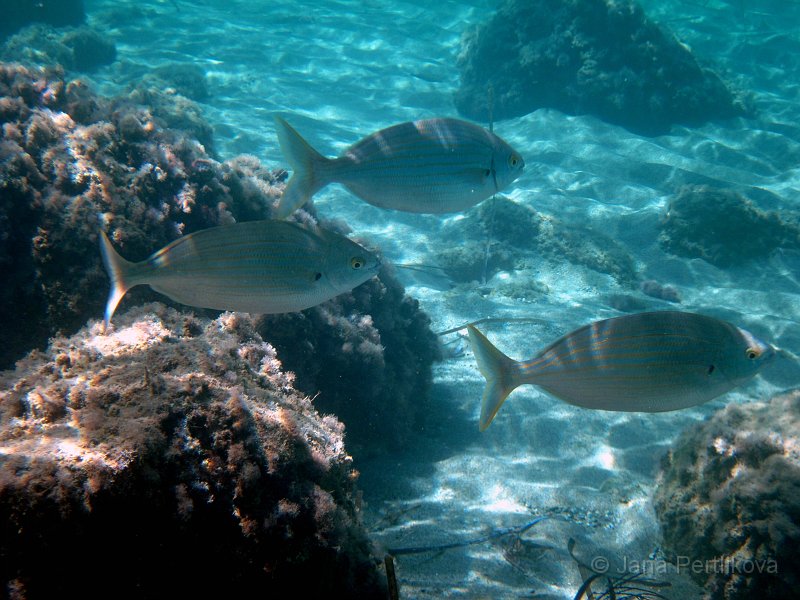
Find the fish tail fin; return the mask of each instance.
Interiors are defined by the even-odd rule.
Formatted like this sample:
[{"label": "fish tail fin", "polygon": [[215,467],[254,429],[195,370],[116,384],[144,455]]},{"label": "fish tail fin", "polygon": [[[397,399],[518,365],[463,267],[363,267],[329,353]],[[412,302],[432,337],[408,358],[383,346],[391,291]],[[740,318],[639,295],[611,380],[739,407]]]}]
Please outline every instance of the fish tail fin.
[{"label": "fish tail fin", "polygon": [[320,167],[328,163],[329,159],[319,153],[292,127],[283,119],[276,115],[275,119],[279,144],[283,154],[293,171],[280,200],[275,216],[279,219],[283,219],[302,206],[312,197],[315,192],[326,185],[328,181],[321,180]]},{"label": "fish tail fin", "polygon": [[487,382],[483,392],[479,425],[480,431],[484,431],[489,425],[497,413],[506,398],[519,384],[516,377],[516,362],[501,352],[474,326],[468,325],[470,344],[480,370]]},{"label": "fish tail fin", "polygon": [[108,329],[112,317],[120,301],[127,291],[137,283],[130,283],[130,274],[134,263],[125,260],[118,254],[112,245],[106,233],[100,230],[100,246],[102,258],[105,267],[111,281],[111,287],[106,306],[104,318],[104,330]]}]

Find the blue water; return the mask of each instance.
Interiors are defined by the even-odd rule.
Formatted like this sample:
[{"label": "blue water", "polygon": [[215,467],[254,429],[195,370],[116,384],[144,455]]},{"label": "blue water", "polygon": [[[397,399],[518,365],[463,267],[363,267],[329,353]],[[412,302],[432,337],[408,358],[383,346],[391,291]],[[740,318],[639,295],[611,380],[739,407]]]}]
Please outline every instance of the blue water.
[{"label": "blue water", "polygon": [[[365,494],[364,519],[376,542],[391,547],[434,545],[482,535],[493,528],[520,525],[535,515],[567,507],[575,509],[571,520],[543,522],[525,535],[540,544],[514,553],[492,542],[397,559],[403,598],[510,598],[525,597],[572,598],[581,581],[564,549],[570,534],[636,557],[654,553],[659,533],[650,500],[660,456],[681,430],[728,403],[764,399],[800,381],[798,365],[780,361],[749,384],[704,406],[669,414],[623,414],[589,411],[566,405],[529,386],[516,391],[485,434],[476,429],[483,380],[462,340],[451,334],[446,359],[435,367],[432,425],[411,451],[358,465]],[[494,124],[494,130],[523,154],[527,171],[504,192],[511,200],[553,216],[565,224],[611,236],[629,252],[643,276],[676,287],[683,299],[680,309],[702,311],[732,320],[787,350],[800,354],[800,252],[786,248],[765,259],[721,269],[701,260],[669,256],[657,243],[659,224],[671,197],[683,182],[705,181],[743,192],[766,210],[797,211],[800,175],[800,6],[784,1],[642,1],[648,15],[674,32],[702,62],[751,94],[758,116],[691,128],[675,126],[670,134],[648,139],[588,116],[568,116],[549,108]],[[195,2],[86,0],[88,23],[115,39],[119,60],[89,76],[99,91],[115,95],[159,65],[178,62],[197,65],[206,72],[210,96],[199,104],[214,129],[215,148],[221,159],[249,153],[269,167],[287,167],[278,147],[272,116],[281,113],[322,153],[331,156],[373,131],[401,121],[438,116],[457,116],[452,99],[460,78],[455,64],[464,30],[493,16],[494,1],[283,1],[207,0]],[[408,293],[418,299],[438,331],[486,316],[535,317],[541,321],[486,328],[493,342],[516,358],[526,358],[559,335],[587,322],[620,314],[608,301],[609,294],[628,293],[611,276],[563,261],[528,257],[525,264],[484,281],[444,290],[404,275]],[[383,212],[332,184],[314,197],[320,216],[342,219],[395,263],[436,263],[437,236],[463,217]],[[536,281],[547,292],[525,296],[492,293],[493,288]],[[471,428],[450,427],[453,414],[467,415]]]}]

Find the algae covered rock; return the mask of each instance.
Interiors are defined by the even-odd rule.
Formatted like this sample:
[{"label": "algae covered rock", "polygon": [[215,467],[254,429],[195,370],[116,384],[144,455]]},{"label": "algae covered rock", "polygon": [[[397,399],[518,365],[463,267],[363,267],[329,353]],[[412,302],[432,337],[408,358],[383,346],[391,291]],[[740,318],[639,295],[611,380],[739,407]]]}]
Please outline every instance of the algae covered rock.
[{"label": "algae covered rock", "polygon": [[282,371],[273,348],[262,340],[249,317],[227,313],[211,321],[155,303],[118,315],[114,332],[103,335],[97,322],[69,338],[55,338],[44,352],[35,351],[2,377],[0,410],[0,583],[5,593],[18,598],[89,597],[230,597],[257,592],[266,597],[385,597],[385,585],[359,517],[353,465],[343,445],[343,425],[333,416],[320,417],[309,399],[292,389],[292,378]]},{"label": "algae covered rock", "polygon": [[62,67],[67,70],[86,72],[94,71],[103,66],[113,63],[117,58],[116,47],[112,39],[99,31],[86,26],[71,28],[66,31],[58,30],[46,25],[37,24],[27,27],[4,42],[0,48],[0,56],[4,61],[17,62],[33,66]]},{"label": "algae covered rock", "polygon": [[731,404],[718,412],[709,420],[691,428],[682,435],[665,459],[654,502],[663,530],[665,549],[675,562],[706,587],[706,598],[732,600],[749,598],[780,599],[795,597],[800,581],[800,560],[796,551],[800,541],[800,392],[795,391],[764,402],[741,405]]},{"label": "algae covered rock", "polygon": [[461,84],[455,95],[456,106],[460,113],[471,119],[488,121],[490,101],[494,118],[511,118],[529,113],[539,108],[554,108],[573,115],[588,114],[644,135],[666,134],[673,124],[696,125],[742,113],[742,108],[718,76],[700,66],[688,48],[645,16],[638,4],[629,0],[505,0],[489,21],[469,31],[462,40],[462,49],[458,62],[461,72]]},{"label": "algae covered rock", "polygon": [[262,316],[258,322],[258,330],[277,350],[284,367],[296,374],[295,386],[307,394],[315,395],[315,405],[321,412],[334,414],[347,425],[348,450],[355,456],[398,450],[405,446],[411,435],[422,431],[430,406],[430,391],[433,379],[432,363],[441,358],[438,339],[430,329],[430,320],[415,300],[407,295],[398,280],[384,269],[379,276],[332,300],[299,313]]},{"label": "algae covered rock", "polygon": [[685,186],[675,196],[662,220],[659,242],[663,249],[674,254],[689,258],[701,258],[718,267],[730,267],[767,257],[778,248],[800,249],[800,218],[773,211],[763,211],[747,198],[734,190],[713,188],[709,186]]},{"label": "algae covered rock", "polygon": [[[7,368],[32,347],[44,347],[49,337],[61,332],[74,332],[90,318],[101,314],[109,284],[99,259],[98,230],[104,227],[125,259],[140,260],[185,233],[216,225],[269,217],[272,202],[279,198],[286,172],[267,171],[254,157],[240,157],[222,163],[215,160],[198,137],[210,142],[211,130],[183,97],[165,95],[148,87],[121,99],[97,97],[82,80],[65,80],[62,72],[0,64],[0,123],[4,129],[0,147],[0,264],[7,282],[0,290],[0,307],[7,320],[0,337],[0,368]],[[142,287],[130,293],[133,298],[148,298]]]},{"label": "algae covered rock", "polygon": [[[272,204],[282,193],[286,172],[266,170],[254,156],[240,156],[221,164],[209,156],[204,146],[193,138],[190,124],[173,123],[178,129],[166,127],[153,108],[157,92],[152,90],[121,99],[101,99],[79,81],[67,82],[57,73],[7,66],[0,69],[0,113],[6,136],[0,144],[0,262],[9,283],[0,289],[0,305],[8,320],[0,335],[0,368],[9,366],[31,348],[44,347],[48,338],[58,333],[76,331],[87,319],[101,316],[110,284],[101,262],[97,234],[102,226],[126,260],[140,261],[184,233],[231,222],[269,218]],[[385,448],[396,448],[422,420],[432,377],[430,364],[439,351],[425,315],[396,281],[383,274],[381,282],[371,282],[311,313],[275,317],[263,337],[277,346],[289,369],[298,372],[298,386],[311,396],[320,392],[323,410],[337,414],[348,424],[355,447],[376,443]],[[120,308],[162,297],[141,285],[127,294]],[[300,210],[293,218],[314,222],[312,215]],[[176,106],[183,119],[190,114]]]},{"label": "algae covered rock", "polygon": [[196,101],[208,100],[209,94],[206,72],[200,67],[194,64],[180,63],[170,63],[154,69],[151,76],[144,79],[152,79],[154,84],[162,83],[175,89],[178,94]]},{"label": "algae covered rock", "polygon": [[536,264],[543,258],[555,261],[567,261],[610,276],[623,286],[632,287],[639,277],[633,259],[623,246],[603,233],[569,225],[554,216],[539,212],[500,195],[483,202],[469,211],[464,218],[451,222],[442,229],[442,240],[452,243],[437,252],[437,261],[455,281],[463,281],[487,279],[498,271],[522,268],[528,263]]}]

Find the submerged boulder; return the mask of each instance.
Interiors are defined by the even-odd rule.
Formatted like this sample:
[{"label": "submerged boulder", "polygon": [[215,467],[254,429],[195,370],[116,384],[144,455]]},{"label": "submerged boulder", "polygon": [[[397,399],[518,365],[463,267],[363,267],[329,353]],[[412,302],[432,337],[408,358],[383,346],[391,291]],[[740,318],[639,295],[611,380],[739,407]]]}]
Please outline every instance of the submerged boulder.
[{"label": "submerged boulder", "polygon": [[116,47],[112,39],[99,31],[86,26],[70,28],[65,31],[54,29],[47,25],[38,24],[27,27],[0,45],[0,58],[5,61],[37,66],[60,67],[70,71],[90,72],[116,61]]},{"label": "submerged boulder", "polygon": [[116,316],[114,332],[103,335],[97,322],[69,338],[55,338],[44,352],[35,351],[0,378],[0,582],[4,596],[33,599],[79,595],[90,598],[236,597],[258,593],[265,596],[386,598],[384,580],[359,517],[355,470],[343,444],[344,426],[333,416],[320,417],[309,398],[293,390],[292,378],[283,371],[273,348],[262,340],[249,317],[228,312],[212,321],[154,303]]},{"label": "submerged boulder", "polygon": [[441,239],[449,245],[437,251],[437,261],[455,281],[459,282],[487,279],[499,271],[520,268],[527,262],[536,264],[543,258],[557,262],[566,261],[610,276],[623,286],[632,288],[639,278],[633,259],[623,246],[603,233],[569,225],[554,216],[540,212],[501,196],[497,196],[483,202],[469,211],[463,219],[454,220],[443,227]]},{"label": "submerged boulder", "polygon": [[701,258],[718,267],[731,267],[767,257],[778,248],[800,249],[800,216],[786,212],[764,211],[743,195],[731,189],[719,189],[708,186],[684,186],[672,200],[662,220],[659,242],[663,249],[674,254],[689,258]]},{"label": "submerged boulder", "polygon": [[800,390],[764,402],[727,406],[707,421],[691,428],[682,435],[665,458],[654,502],[663,530],[665,549],[675,562],[706,587],[706,598],[715,600],[780,599],[795,597],[800,581],[800,562],[796,550],[800,542]]},{"label": "submerged boulder", "polygon": [[461,84],[455,95],[456,106],[460,113],[471,119],[486,121],[490,118],[490,102],[494,118],[503,119],[527,114],[539,108],[554,108],[571,115],[589,114],[643,135],[666,134],[673,124],[698,125],[710,120],[726,118],[743,113],[740,105],[718,76],[700,66],[688,48],[646,17],[642,9],[631,0],[506,0],[489,21],[467,32],[458,61],[461,72]]},{"label": "submerged boulder", "polygon": [[412,435],[423,430],[430,407],[430,391],[433,381],[432,363],[441,358],[438,338],[430,329],[430,319],[420,308],[418,302],[407,295],[398,280],[384,269],[379,276],[332,300],[299,313],[263,316],[258,322],[258,330],[277,350],[284,367],[296,374],[296,387],[307,394],[318,394],[314,402],[319,411],[333,413],[346,424],[349,450],[357,458],[370,454],[389,452],[405,447]]}]

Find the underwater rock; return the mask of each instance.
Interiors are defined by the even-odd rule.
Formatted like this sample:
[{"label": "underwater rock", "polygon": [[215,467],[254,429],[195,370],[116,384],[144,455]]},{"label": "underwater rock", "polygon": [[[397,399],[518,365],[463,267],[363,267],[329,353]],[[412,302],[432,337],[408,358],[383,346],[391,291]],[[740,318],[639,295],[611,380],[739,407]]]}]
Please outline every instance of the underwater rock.
[{"label": "underwater rock", "polygon": [[660,282],[653,280],[645,280],[640,283],[639,288],[642,293],[648,296],[658,299],[674,303],[681,303],[681,298],[680,293],[673,286],[661,284]]},{"label": "underwater rock", "polygon": [[67,70],[90,72],[116,61],[116,47],[112,39],[89,27],[84,26],[64,32],[45,25],[31,25],[7,40],[0,48],[0,57],[7,62],[17,62],[31,66],[62,67]]},{"label": "underwater rock", "polygon": [[197,65],[181,63],[172,63],[155,68],[153,72],[152,77],[174,88],[177,93],[181,95],[196,101],[202,101],[207,99],[209,95],[205,71]]},{"label": "underwater rock", "polygon": [[45,23],[57,27],[61,27],[81,24],[85,19],[83,0],[4,0],[4,4],[0,24],[0,39],[15,32],[24,26],[33,23]]},{"label": "underwater rock", "polygon": [[25,28],[5,41],[0,47],[0,58],[3,62],[26,64],[32,66],[36,64],[45,65],[52,68],[58,66],[67,67],[71,64],[73,59],[72,50],[61,42],[62,34],[48,26],[37,24]]},{"label": "underwater rock", "polygon": [[651,308],[651,304],[644,299],[640,297],[629,294],[619,294],[613,293],[602,296],[602,301],[608,306],[620,312],[639,312],[647,310]]},{"label": "underwater rock", "polygon": [[689,258],[701,258],[714,265],[722,268],[741,265],[753,260],[765,258],[778,248],[800,249],[800,219],[796,213],[787,217],[785,213],[761,210],[751,201],[737,192],[729,189],[718,189],[707,186],[684,186],[670,203],[667,211],[662,220],[659,242],[663,249],[674,254]]},{"label": "underwater rock", "polygon": [[[685,431],[664,459],[659,484],[654,497],[655,508],[662,525],[665,550],[677,561],[682,559],[694,578],[706,588],[705,599],[734,600],[749,598],[780,599],[795,597],[800,581],[800,560],[796,551],[800,541],[800,409],[800,391],[794,391],[763,402],[741,405],[731,404],[719,411],[709,420]],[[702,561],[696,569],[685,563]]]},{"label": "underwater rock", "polygon": [[192,100],[182,95],[174,88],[169,86],[162,80],[158,78],[146,78],[132,87],[124,99],[117,99],[113,104],[125,106],[132,104],[147,108],[150,113],[157,119],[160,126],[165,129],[178,130],[201,143],[206,152],[211,156],[215,156],[213,140],[213,129],[203,116],[201,108]]},{"label": "underwater rock", "polygon": [[495,120],[516,117],[544,107],[554,108],[571,115],[590,114],[643,135],[667,134],[672,124],[696,125],[741,114],[743,110],[718,76],[700,67],[688,48],[647,18],[639,6],[629,0],[506,0],[490,20],[465,33],[458,62],[461,72],[461,84],[455,95],[456,107],[461,114],[478,121],[488,121],[490,96]]},{"label": "underwater rock", "polygon": [[[0,368],[7,368],[32,347],[44,347],[48,338],[60,332],[75,332],[88,318],[101,316],[109,284],[101,263],[98,243],[99,215],[115,246],[130,260],[141,260],[184,233],[229,222],[267,218],[287,176],[284,171],[271,172],[261,166],[256,158],[244,156],[220,164],[197,139],[197,129],[190,123],[179,123],[191,132],[166,126],[154,104],[157,92],[108,99],[97,96],[80,80],[67,81],[59,70],[30,69],[17,65],[0,64],[0,122],[3,132],[0,151],[0,261],[6,284],[0,288],[0,306],[6,319],[0,338]],[[180,120],[190,118],[173,95],[172,109]],[[130,292],[133,299],[155,298],[141,287]],[[161,95],[163,105],[171,103]]]},{"label": "underwater rock", "polygon": [[[623,286],[630,287],[639,279],[633,259],[624,248],[611,238],[595,231],[567,225],[551,215],[544,214],[499,195],[483,202],[468,212],[463,219],[452,221],[443,227],[441,240],[449,244],[436,252],[437,261],[455,281],[487,280],[498,271],[521,268],[527,262],[535,264],[544,258],[555,261],[567,261],[611,276]],[[486,240],[482,242],[465,242],[465,240]]]},{"label": "underwater rock", "polygon": [[4,595],[28,599],[80,595],[88,598],[123,597],[230,597],[258,592],[269,597],[309,597],[386,598],[385,584],[359,516],[356,472],[344,446],[344,428],[334,416],[320,417],[310,399],[294,390],[272,347],[259,336],[250,317],[228,312],[210,321],[154,303],[118,315],[116,331],[104,336],[97,321],[69,338],[54,338],[45,352],[35,351],[0,376],[0,580]]},{"label": "underwater rock", "polygon": [[432,385],[432,363],[441,358],[438,338],[430,329],[430,319],[420,308],[418,302],[405,294],[402,285],[385,268],[375,277],[351,291],[321,305],[296,313],[262,316],[258,322],[258,332],[276,348],[285,369],[296,374],[295,387],[308,394],[317,394],[313,402],[321,413],[334,413],[346,425],[348,449],[356,458],[403,448],[412,434],[420,432],[430,409],[429,391]]},{"label": "underwater rock", "polygon": [[447,275],[457,282],[485,282],[495,273],[514,270],[519,266],[518,261],[519,256],[514,253],[513,249],[506,245],[489,242],[482,243],[472,240],[465,240],[460,244],[451,246],[436,252],[436,259],[439,267],[443,269]]},{"label": "underwater rock", "polygon": [[[94,96],[82,82],[66,82],[55,73],[8,66],[0,69],[0,115],[5,135],[0,145],[0,179],[4,188],[0,201],[0,263],[9,283],[0,289],[0,306],[7,316],[0,346],[0,368],[6,368],[31,348],[44,347],[49,336],[76,330],[91,318],[101,318],[110,283],[100,261],[98,214],[118,251],[130,261],[141,260],[184,233],[227,223],[267,218],[284,185],[286,171],[269,171],[253,156],[241,156],[221,164],[209,156],[202,145],[182,131],[164,128],[150,108],[125,98],[108,100]],[[320,410],[336,413],[347,425],[354,448],[396,449],[423,420],[431,381],[431,364],[439,351],[427,317],[394,279],[386,275],[307,313],[276,316],[262,330],[265,338],[277,347],[287,368],[297,372],[297,385],[310,395],[320,393]],[[129,291],[120,308],[161,296],[141,285]],[[309,211],[299,211],[293,218],[315,222]]]},{"label": "underwater rock", "polygon": [[91,71],[105,65],[113,63],[116,58],[116,47],[112,40],[103,36],[95,30],[84,27],[65,34],[61,42],[73,51],[73,68],[80,71]]}]

